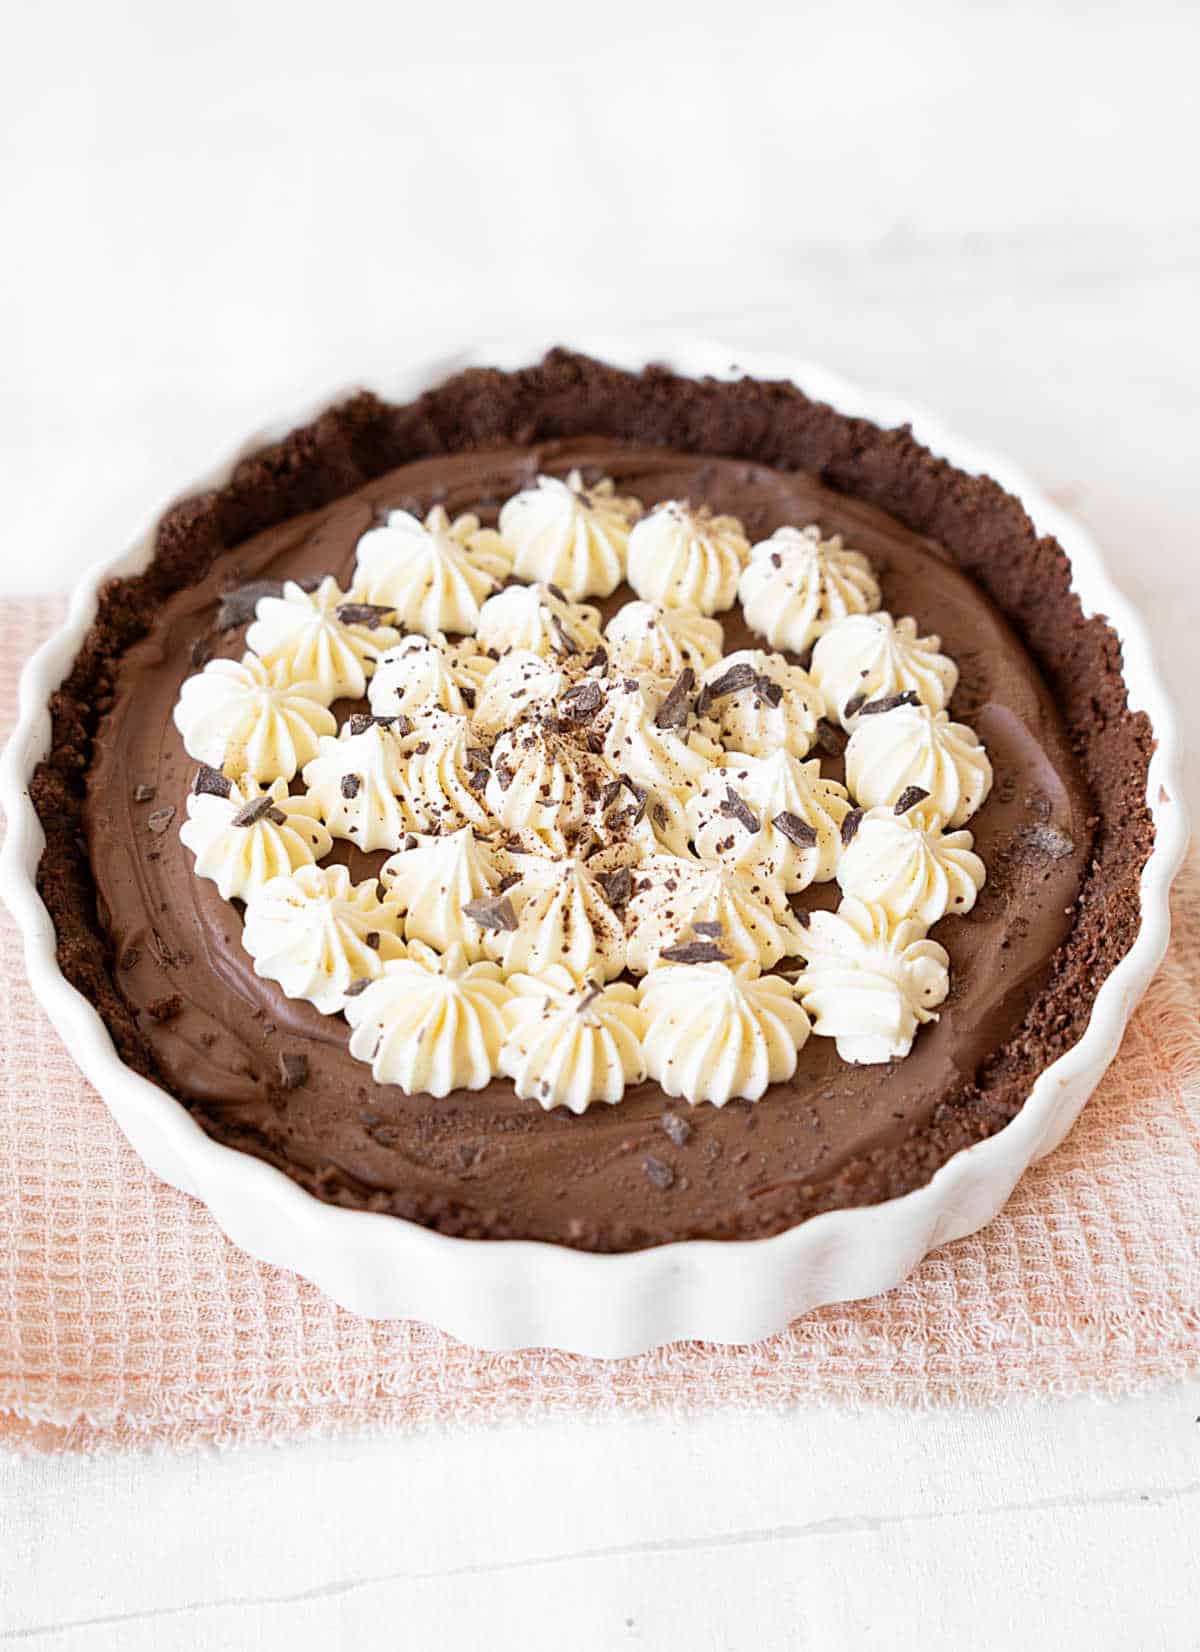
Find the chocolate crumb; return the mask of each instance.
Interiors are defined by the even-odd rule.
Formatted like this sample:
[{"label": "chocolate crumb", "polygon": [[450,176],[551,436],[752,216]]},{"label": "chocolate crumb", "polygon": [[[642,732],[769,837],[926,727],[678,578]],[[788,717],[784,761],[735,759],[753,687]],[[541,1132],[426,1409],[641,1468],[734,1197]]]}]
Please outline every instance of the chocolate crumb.
[{"label": "chocolate crumb", "polygon": [[285,1091],[302,1087],[307,1083],[309,1075],[309,1065],[307,1056],[301,1052],[280,1051],[279,1057],[280,1084]]},{"label": "chocolate crumb", "polygon": [[192,789],[196,795],[212,795],[228,799],[232,790],[232,781],[219,770],[206,764],[202,764],[194,779]]},{"label": "chocolate crumb", "polygon": [[793,812],[782,811],[772,818],[771,824],[793,845],[805,848],[814,846],[819,839],[815,828],[805,822]]},{"label": "chocolate crumb", "polygon": [[147,1007],[149,1015],[158,1022],[165,1022],[175,1018],[181,1013],[183,1006],[182,997],[178,994],[171,994],[152,1001]]},{"label": "chocolate crumb", "polygon": [[688,1142],[693,1132],[691,1124],[677,1113],[669,1110],[663,1113],[660,1123],[665,1133],[675,1146],[682,1147]]},{"label": "chocolate crumb", "polygon": [[675,1181],[675,1173],[670,1165],[652,1155],[647,1155],[643,1163],[644,1172],[647,1178],[654,1187],[661,1191],[667,1191],[672,1187]]},{"label": "chocolate crumb", "polygon": [[928,790],[916,785],[910,785],[900,794],[894,806],[894,815],[899,816],[903,815],[920,803],[930,795]]},{"label": "chocolate crumb", "polygon": [[505,894],[492,897],[482,897],[465,904],[462,909],[463,913],[482,928],[500,932],[513,932],[517,927],[517,918],[511,902]]},{"label": "chocolate crumb", "polygon": [[176,814],[175,806],[166,806],[151,813],[147,818],[146,823],[148,830],[157,835],[161,835],[168,829]]},{"label": "chocolate crumb", "polygon": [[1075,844],[1068,834],[1049,824],[1040,822],[1020,830],[1017,835],[1018,842],[1022,848],[1036,856],[1042,856],[1054,860],[1065,858],[1074,851]]},{"label": "chocolate crumb", "polygon": [[841,840],[843,845],[849,845],[856,834],[863,818],[864,812],[861,807],[855,807],[849,811],[842,822],[841,831]]},{"label": "chocolate crumb", "polygon": [[135,802],[141,803],[153,800],[156,794],[156,787],[149,784],[140,784],[134,787],[133,796]]}]

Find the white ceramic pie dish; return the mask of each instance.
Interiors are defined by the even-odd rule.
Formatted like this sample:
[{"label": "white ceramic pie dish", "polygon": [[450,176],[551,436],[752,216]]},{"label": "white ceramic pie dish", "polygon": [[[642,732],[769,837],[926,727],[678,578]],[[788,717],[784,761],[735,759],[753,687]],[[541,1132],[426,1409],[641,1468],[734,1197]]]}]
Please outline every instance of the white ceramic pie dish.
[{"label": "white ceramic pie dish", "polygon": [[[809,395],[885,426],[909,422],[918,440],[966,472],[986,472],[1022,500],[1039,531],[1053,535],[1067,552],[1085,612],[1106,614],[1122,639],[1130,705],[1149,714],[1157,739],[1147,786],[1157,839],[1141,880],[1142,923],[1135,945],[1101,986],[1084,1037],[1038,1078],[1021,1112],[999,1134],[954,1156],[923,1188],[881,1205],[825,1213],[773,1238],[728,1242],[688,1241],[630,1254],[592,1255],[541,1242],[468,1240],[449,1237],[388,1215],[344,1210],[315,1200],[273,1167],[211,1140],[173,1097],[123,1065],[94,1007],[65,980],[56,962],[54,929],[34,884],[44,836],[28,796],[28,781],[51,740],[48,699],[67,673],[96,611],[98,589],[106,579],[139,571],[153,555],[153,526],[130,550],[93,568],[81,582],[62,628],[30,660],[21,679],[19,721],[0,766],[0,793],[9,826],[0,861],[0,888],[23,933],[30,983],[69,1049],[143,1159],[157,1175],[206,1203],[228,1236],[254,1256],[296,1271],[349,1309],[378,1318],[419,1318],[480,1347],[502,1350],[541,1345],[598,1356],[630,1355],[678,1338],[747,1343],[772,1333],[815,1305],[872,1295],[897,1283],[934,1247],[978,1230],[998,1212],[1026,1167],[1059,1144],[1117,1051],[1128,1018],[1162,958],[1169,936],[1169,888],[1184,854],[1187,832],[1178,774],[1174,717],[1156,674],[1143,626],[1110,581],[1091,537],[1002,459],[983,453],[901,398],[862,391],[805,362],[741,354],[704,341],[589,337],[572,347],[634,370],[654,359],[691,375],[791,378]],[[375,389],[401,403],[472,363],[517,368],[541,357],[547,341],[507,337],[450,359],[427,363]],[[346,390],[255,435],[215,471],[182,488],[180,497],[224,484],[237,460],[346,397]]]}]

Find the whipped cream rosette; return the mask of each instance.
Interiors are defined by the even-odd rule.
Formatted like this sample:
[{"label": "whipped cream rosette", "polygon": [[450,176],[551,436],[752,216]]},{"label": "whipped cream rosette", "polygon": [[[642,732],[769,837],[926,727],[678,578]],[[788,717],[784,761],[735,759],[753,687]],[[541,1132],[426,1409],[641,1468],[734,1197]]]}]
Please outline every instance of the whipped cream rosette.
[{"label": "whipped cream rosette", "polygon": [[517,1097],[536,1100],[546,1110],[562,1106],[579,1115],[595,1102],[619,1103],[626,1089],[645,1080],[646,1070],[641,1041],[644,1020],[636,987],[623,983],[578,982],[563,966],[551,965],[535,976],[517,973],[507,983],[512,994],[503,1010],[508,1031],[500,1055],[500,1070],[512,1078]]},{"label": "whipped cream rosette", "polygon": [[500,512],[499,531],[513,554],[513,574],[519,579],[557,584],[571,601],[590,595],[608,596],[624,578],[629,530],[643,510],[638,499],[618,497],[609,478],[586,487],[580,471],[572,470],[565,480],[540,474],[533,485],[509,499]]},{"label": "whipped cream rosette", "polygon": [[497,662],[484,684],[472,716],[473,727],[482,738],[491,740],[532,711],[547,710],[585,674],[585,659],[581,655],[546,657],[527,649],[516,649],[507,653]]},{"label": "whipped cream rosette", "polygon": [[769,757],[758,758],[728,753],[717,768],[710,769],[700,791],[688,801],[686,818],[700,856],[756,872],[766,884],[777,883],[784,896],[833,878],[842,852],[841,827],[851,806],[844,786],[821,775],[819,760],[803,762],[781,749]]},{"label": "whipped cream rosette", "polygon": [[987,799],[993,780],[992,766],[983,746],[969,726],[951,721],[948,713],[908,702],[915,697],[910,690],[897,704],[888,700],[869,702],[857,720],[845,752],[847,786],[857,802],[868,808],[897,804],[905,797],[927,817],[951,826],[963,826]]},{"label": "whipped cream rosette", "polygon": [[865,704],[911,690],[919,701],[935,712],[948,706],[957,685],[959,671],[954,661],[940,651],[940,639],[937,635],[919,636],[916,621],[908,616],[897,621],[884,611],[867,614],[852,614],[834,622],[814,644],[810,673],[824,697],[830,716],[839,718],[847,731],[855,726]]},{"label": "whipped cream rosette", "polygon": [[380,975],[386,961],[403,955],[399,907],[387,898],[379,900],[374,878],[353,886],[346,867],[305,865],[289,875],[273,879],[253,895],[246,905],[242,943],[253,960],[256,975],[278,982],[287,997],[309,1001],[323,1014],[335,1014],[345,1006],[348,991],[360,980]]},{"label": "whipped cream rosette", "polygon": [[399,640],[399,632],[388,622],[394,617],[390,608],[350,602],[334,578],[326,576],[312,591],[293,581],[284,582],[281,596],[264,596],[256,603],[256,618],[246,632],[246,645],[270,668],[283,666],[292,681],[319,683],[325,704],[341,698],[361,699],[380,655]]},{"label": "whipped cream rosette", "polygon": [[415,720],[411,731],[402,740],[406,753],[405,786],[423,830],[449,832],[468,824],[485,831],[496,825],[484,795],[490,772],[488,748],[480,745],[467,718],[454,716],[435,708]]},{"label": "whipped cream rosette", "polygon": [[401,628],[433,637],[443,633],[469,633],[476,629],[482,605],[510,574],[511,557],[498,533],[481,527],[476,515],[463,515],[452,521],[441,506],[433,508],[423,521],[403,509],[390,512],[385,523],[366,532],[358,542],[352,600],[391,608]]},{"label": "whipped cream rosette", "polygon": [[332,840],[321,820],[317,806],[309,797],[292,797],[284,780],[273,781],[265,790],[248,774],[235,783],[219,771],[206,766],[201,770],[187,800],[187,818],[180,827],[180,839],[193,854],[195,875],[214,881],[223,900],[248,900],[272,879],[322,859],[332,848]]},{"label": "whipped cream rosette", "polygon": [[323,737],[318,753],[303,769],[308,799],[317,810],[333,837],[349,841],[365,852],[396,849],[406,832],[415,829],[424,817],[410,790],[404,742],[397,730],[408,728],[402,719],[384,721],[365,715],[350,719],[338,737]]},{"label": "whipped cream rosette", "polygon": [[586,830],[600,826],[613,777],[603,759],[570,734],[534,718],[527,718],[499,736],[492,750],[491,770],[483,797],[494,819],[513,831],[531,833],[556,852],[562,853]]},{"label": "whipped cream rosette", "polygon": [[510,866],[500,836],[484,834],[470,825],[445,834],[407,834],[398,851],[383,864],[379,877],[388,895],[404,912],[404,936],[444,952],[461,945],[471,961],[484,957],[483,930],[467,913],[473,903],[494,896]]},{"label": "whipped cream rosette", "polygon": [[880,607],[881,593],[866,556],[845,547],[840,535],[824,541],[816,527],[798,529],[787,525],[753,547],[737,588],[747,623],[773,647],[800,654],[833,623],[849,614],[870,612]]},{"label": "whipped cream rosette", "polygon": [[835,1038],[839,1057],[853,1064],[878,1064],[908,1055],[918,1027],[934,1019],[949,990],[949,959],[942,946],[926,938],[924,925],[912,919],[894,923],[883,908],[847,897],[834,912],[810,913],[802,949],[807,966],[794,983],[816,1035]]},{"label": "whipped cream rosette", "polygon": [[453,947],[442,956],[418,942],[410,944],[408,956],[388,962],[370,984],[345,1002],[345,1015],[352,1029],[350,1053],[370,1066],[377,1083],[397,1086],[407,1093],[443,1097],[455,1090],[481,1090],[499,1070],[499,1057],[505,1034],[503,1010],[511,994],[495,964],[470,961],[461,947]]},{"label": "whipped cream rosette", "polygon": [[635,525],[628,542],[628,582],[639,597],[666,607],[684,607],[708,616],[731,607],[737,596],[738,580],[750,547],[740,522],[732,516],[715,515],[705,506],[694,508],[684,501],[671,501],[658,505]]},{"label": "whipped cream rosette", "polygon": [[804,930],[787,905],[776,880],[762,878],[753,872],[689,856],[663,854],[647,858],[632,870],[630,894],[624,912],[627,941],[627,967],[635,973],[646,973],[680,949],[703,962],[705,953],[714,961],[752,961],[764,969],[800,952]]},{"label": "whipped cream rosette", "polygon": [[684,805],[700,786],[713,763],[719,759],[722,750],[698,725],[693,714],[694,673],[688,667],[664,694],[660,684],[651,692],[634,679],[621,676],[609,681],[606,698],[594,724],[603,741],[603,755],[612,772],[623,777],[648,796],[646,815],[658,839],[677,853],[685,853],[689,835]]},{"label": "whipped cream rosette", "polygon": [[894,807],[872,808],[853,823],[854,830],[837,866],[837,881],[844,894],[883,909],[893,923],[912,918],[930,928],[946,915],[964,915],[972,909],[987,877],[984,862],[973,850],[973,834],[964,830],[943,831],[935,820],[931,825],[919,806],[898,814]]},{"label": "whipped cream rosette", "polygon": [[602,643],[599,611],[590,605],[571,602],[554,584],[540,583],[531,585],[511,585],[488,600],[482,607],[475,633],[480,646],[498,656],[519,648],[548,658],[589,658]]},{"label": "whipped cream rosette", "polygon": [[498,914],[485,905],[480,914],[488,926],[484,943],[487,951],[509,971],[539,976],[551,968],[564,968],[576,982],[590,977],[602,984],[620,974],[626,965],[626,942],[623,922],[610,901],[605,875],[623,862],[619,851],[606,850],[587,861],[574,857],[515,856],[510,859],[511,872],[504,878],[503,889],[508,906]]},{"label": "whipped cream rosette", "polygon": [[712,726],[726,749],[763,757],[782,749],[802,759],[811,749],[824,708],[823,695],[807,673],[778,654],[749,649],[729,654],[706,671],[697,705],[698,713]]},{"label": "whipped cream rosette", "polygon": [[674,680],[688,666],[700,677],[720,659],[723,646],[723,629],[720,622],[688,607],[665,607],[659,603],[638,600],[625,603],[605,626],[605,638],[614,670]]},{"label": "whipped cream rosette", "polygon": [[468,637],[451,644],[444,635],[429,637],[416,632],[399,640],[381,656],[367,692],[372,712],[378,715],[404,714],[412,717],[435,707],[457,716],[470,716],[496,663]]},{"label": "whipped cream rosette", "polygon": [[735,1098],[757,1101],[770,1084],[785,1082],[795,1071],[799,1051],[809,1035],[809,1022],[789,983],[778,976],[762,975],[753,961],[730,965],[715,963],[680,963],[653,970],[641,984],[640,1002],[645,1019],[643,1045],[648,1073],[669,1096],[720,1107]]},{"label": "whipped cream rosette", "polygon": [[189,756],[238,780],[244,773],[259,781],[290,780],[316,753],[320,737],[336,733],[336,721],[324,703],[321,684],[292,680],[285,661],[270,669],[252,653],[240,660],[215,659],[183,683],[173,716]]}]

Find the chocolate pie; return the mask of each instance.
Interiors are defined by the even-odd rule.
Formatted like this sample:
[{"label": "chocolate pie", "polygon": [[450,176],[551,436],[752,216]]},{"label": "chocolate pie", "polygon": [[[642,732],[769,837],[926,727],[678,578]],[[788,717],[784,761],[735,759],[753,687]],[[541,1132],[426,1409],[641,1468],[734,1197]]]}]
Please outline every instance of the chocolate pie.
[{"label": "chocolate pie", "polygon": [[818,1212],[902,1194],[1015,1116],[1038,1074],[1082,1036],[1098,988],[1138,933],[1138,879],[1154,837],[1144,797],[1152,731],[1127,705],[1118,641],[1104,619],[1083,617],[1064,554],[994,482],[959,472],[898,431],[843,416],[784,383],[693,381],[654,367],[636,376],[560,350],[523,372],[468,370],[402,408],[363,393],[240,464],[228,486],[172,508],[144,573],[109,584],[87,641],[54,701],[53,745],[31,788],[47,837],[38,885],[56,924],[61,969],[99,1010],[125,1063],[170,1091],[217,1140],[271,1162],[319,1198],[478,1238],[535,1238],[599,1251],[776,1233]]}]

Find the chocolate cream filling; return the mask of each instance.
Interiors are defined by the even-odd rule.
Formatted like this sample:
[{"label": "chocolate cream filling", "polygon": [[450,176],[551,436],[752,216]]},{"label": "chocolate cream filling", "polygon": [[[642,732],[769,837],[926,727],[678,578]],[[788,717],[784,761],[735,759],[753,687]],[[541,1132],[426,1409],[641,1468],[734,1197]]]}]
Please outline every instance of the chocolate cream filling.
[{"label": "chocolate cream filling", "polygon": [[[216,557],[203,578],[168,598],[145,635],[120,657],[87,784],[86,835],[102,921],[112,942],[115,979],[160,1077],[216,1138],[269,1159],[317,1194],[350,1205],[390,1211],[452,1232],[620,1249],[694,1236],[741,1237],[777,1232],[818,1209],[885,1196],[923,1179],[944,1156],[945,1120],[977,1097],[981,1072],[1014,1036],[1051,979],[1051,962],[1069,932],[1093,847],[1094,806],[1061,715],[1038,668],[998,607],[942,547],[872,506],[828,489],[811,475],[600,438],[580,438],[432,457],[404,465],[323,508],[281,523]],[[578,1117],[517,1099],[508,1080],[438,1100],[379,1085],[347,1052],[348,1028],[258,978],[240,944],[241,906],[222,901],[213,882],[199,878],[177,834],[196,767],[171,719],[182,681],[209,656],[241,656],[246,628],[224,596],[246,582],[332,574],[349,587],[358,540],[389,508],[471,510],[493,525],[501,502],[540,472],[563,476],[575,466],[646,503],[681,497],[739,517],[753,541],[784,525],[815,522],[870,557],[888,610],[936,633],[962,673],[950,712],[976,729],[996,770],[993,792],[970,825],[989,877],[974,911],[935,927],[951,959],[951,994],[905,1060],[863,1068],[841,1062],[831,1039],[809,1038],[792,1081],[721,1109],[669,1100],[652,1081]],[[735,609],[721,615],[727,651],[762,645]],[[335,845],[356,880],[376,874],[386,856]],[[834,882],[793,897],[798,909],[837,904]],[[634,594],[624,586],[601,606],[606,618]],[[823,754],[823,772],[841,780],[841,761]]]}]

